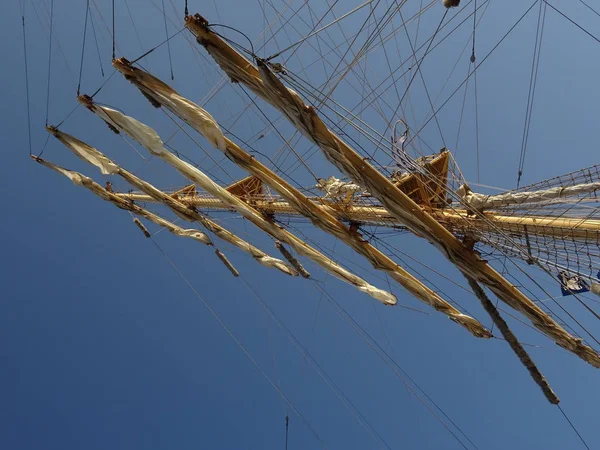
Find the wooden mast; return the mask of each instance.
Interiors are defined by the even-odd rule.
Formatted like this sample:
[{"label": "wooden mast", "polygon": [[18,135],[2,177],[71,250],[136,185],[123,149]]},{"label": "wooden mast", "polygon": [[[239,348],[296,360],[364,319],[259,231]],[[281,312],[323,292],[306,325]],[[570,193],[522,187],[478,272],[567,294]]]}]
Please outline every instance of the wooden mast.
[{"label": "wooden mast", "polygon": [[[213,146],[223,152],[230,160],[274,189],[287,200],[289,205],[312,222],[315,226],[339,239],[370,262],[373,267],[384,272],[416,298],[457,322],[475,336],[487,338],[492,336],[477,320],[461,312],[402,267],[341,221],[336,216],[321,208],[294,186],[259,161],[252,155],[226,136],[217,136],[218,125],[206,110],[181,96],[173,89],[161,80],[142,70],[131,66],[124,58],[114,60],[113,65],[126,76],[128,80],[144,93],[169,110],[206,137]],[[113,121],[118,128],[117,117],[120,113],[112,110]],[[100,106],[92,105],[91,110],[98,108],[107,109]],[[215,122],[207,126],[208,120]]]},{"label": "wooden mast", "polygon": [[303,134],[320,147],[327,159],[358,184],[362,186],[382,202],[385,208],[412,231],[430,241],[466,275],[488,287],[500,299],[529,318],[536,327],[559,345],[574,353],[595,367],[600,367],[600,357],[597,352],[569,333],[525,295],[473,251],[467,247],[430,214],[417,204],[324,124],[312,107],[307,106],[295,92],[288,90],[270,70],[264,62],[259,61],[260,70],[208,28],[208,22],[199,15],[185,17],[185,25],[195,36],[233,81],[242,82],[255,93],[281,111]]}]

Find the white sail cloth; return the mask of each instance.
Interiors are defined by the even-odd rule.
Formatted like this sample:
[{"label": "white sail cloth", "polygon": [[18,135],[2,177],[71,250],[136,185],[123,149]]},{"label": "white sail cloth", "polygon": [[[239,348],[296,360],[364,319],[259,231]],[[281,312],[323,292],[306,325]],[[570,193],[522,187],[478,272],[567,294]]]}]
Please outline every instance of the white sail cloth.
[{"label": "white sail cloth", "polygon": [[[333,215],[322,210],[301,192],[261,163],[231,140],[225,138],[226,148],[224,152],[229,159],[269,185],[285,198],[300,213],[311,220],[314,225],[341,240],[367,259],[378,270],[382,270],[418,299],[447,315],[451,319],[464,327],[476,337],[490,338],[491,334],[482,324],[470,316],[463,314],[440,296],[376,248],[353,233]],[[212,117],[199,106],[182,97],[168,85],[150,74],[139,69],[132,67],[123,59],[115,61],[114,65],[118,69],[155,104],[163,105],[203,135],[206,134],[205,117]],[[361,188],[352,182],[346,185],[348,193]],[[337,180],[339,190],[343,190],[342,183]],[[301,101],[296,93],[291,94]],[[93,110],[98,106],[88,105]],[[216,123],[211,129],[217,129]]]},{"label": "white sail cloth", "polygon": [[[140,136],[140,142],[148,143],[148,151],[155,156],[159,157],[175,168],[185,177],[191,180],[207,192],[225,202],[261,229],[277,239],[287,243],[297,252],[309,258],[336,277],[354,286],[360,291],[365,293],[385,304],[390,305],[396,304],[397,300],[395,296],[370,284],[363,279],[345,269],[286,230],[265,219],[259,212],[214,182],[204,173],[190,164],[182,160],[164,148],[162,141],[156,132],[151,128],[130,117],[125,120],[120,120],[127,116],[115,110],[109,110],[108,115],[111,119],[110,123],[118,124],[121,129],[134,138]],[[108,163],[115,164],[95,149],[86,145],[78,149],[80,157],[91,156],[87,161],[101,168]],[[215,127],[210,127],[214,132],[218,127],[215,122]]]},{"label": "white sail cloth", "polygon": [[350,182],[344,182],[340,180],[334,176],[330,176],[328,180],[320,179],[318,184],[314,186],[326,192],[326,197],[339,197],[344,196],[348,194],[352,194],[361,190],[360,186],[354,183]]},{"label": "white sail cloth", "polygon": [[538,329],[550,337],[557,343],[596,367],[600,367],[600,356],[590,347],[570,334],[504,278],[485,261],[479,258],[438,222],[395,186],[384,176],[336,135],[332,133],[320,119],[313,108],[306,105],[284,86],[279,79],[272,74],[264,62],[258,61],[258,69],[243,56],[234,50],[208,28],[206,20],[199,16],[187,16],[186,25],[231,79],[243,83],[255,93],[280,110],[303,134],[320,147],[327,159],[334,164],[346,175],[381,201],[388,211],[418,235],[424,237],[437,247],[467,275],[491,289],[500,299],[527,316]]},{"label": "white sail cloth", "polygon": [[279,259],[271,257],[217,224],[205,218],[198,213],[188,208],[183,204],[146,182],[125,170],[104,156],[101,152],[79,140],[65,133],[55,130],[50,130],[55,136],[82,159],[99,168],[101,172],[116,173],[124,178],[133,185],[147,194],[171,208],[178,216],[188,221],[198,221],[220,238],[248,253],[263,266],[275,268],[289,275],[296,276],[297,272]]},{"label": "white sail cloth", "polygon": [[184,229],[161,217],[127,201],[108,191],[90,178],[78,172],[66,169],[39,158],[35,158],[37,162],[67,177],[76,185],[86,188],[104,200],[110,202],[123,209],[145,218],[159,226],[165,228],[176,235],[193,239],[206,245],[213,245],[211,239],[204,233],[198,230],[192,229]]},{"label": "white sail cloth", "polygon": [[543,190],[520,192],[508,192],[503,194],[493,195],[486,195],[472,192],[467,185],[462,185],[457,191],[458,195],[462,198],[464,202],[473,208],[479,210],[529,203],[536,203],[545,202],[560,198],[572,197],[592,193],[600,189],[600,182],[580,184],[574,186],[558,187]]}]

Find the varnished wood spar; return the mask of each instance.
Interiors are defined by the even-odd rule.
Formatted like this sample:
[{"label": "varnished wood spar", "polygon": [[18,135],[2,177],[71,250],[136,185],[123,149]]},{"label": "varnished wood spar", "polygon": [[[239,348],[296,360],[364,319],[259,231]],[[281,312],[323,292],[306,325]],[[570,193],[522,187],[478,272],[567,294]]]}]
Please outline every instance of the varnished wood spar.
[{"label": "varnished wood spar", "polygon": [[[469,214],[465,210],[457,209],[431,209],[429,213],[449,229],[468,229],[481,232],[482,234],[500,231],[525,235],[527,231],[531,235],[537,235],[570,240],[600,240],[600,221],[596,220],[573,218],[557,218],[549,216],[506,216],[492,212],[483,212],[484,220]],[[397,227],[403,226],[403,222],[392,215],[384,208],[371,206],[348,205],[341,206],[318,197],[311,197],[312,201],[322,210],[333,215],[338,219],[370,225]],[[267,214],[291,216],[302,216],[290,204],[279,197],[271,199],[267,196],[259,195],[255,197],[244,195],[243,199],[251,203],[254,207]],[[232,208],[215,198],[204,194],[200,195],[182,195],[177,198],[184,204],[207,210],[228,210]],[[128,193],[117,194],[132,200],[143,202],[154,202],[152,198],[144,194]]]},{"label": "varnished wood spar", "polygon": [[552,404],[559,404],[560,400],[554,392],[547,381],[530,356],[512,332],[496,308],[487,296],[485,292],[473,278],[466,276],[469,285],[482,304],[484,308],[488,313],[513,351],[528,371],[532,378],[540,388],[549,402]]},{"label": "varnished wood spar", "polygon": [[[286,199],[293,208],[323,231],[337,238],[369,261],[374,268],[384,272],[416,298],[424,303],[445,314],[452,320],[458,323],[476,337],[490,338],[491,334],[475,319],[461,312],[357,233],[351,230],[333,214],[321,208],[291,184],[262,163],[236,143],[223,135],[209,112],[182,96],[164,82],[145,71],[127,64],[126,60],[120,59],[114,62],[116,68],[127,75],[128,80],[156,102],[169,110],[206,137],[213,146],[226,154],[229,159],[264,183],[268,185]],[[239,187],[239,182],[226,189],[230,193]],[[103,106],[92,105],[92,110]]]},{"label": "varnished wood spar", "polygon": [[[162,141],[156,132],[138,121],[137,127],[146,127],[147,132],[153,131],[159,148],[145,143],[145,147],[154,155],[166,162],[195,184],[226,203],[260,229],[276,239],[287,243],[298,253],[307,257],[335,277],[351,285],[361,292],[365,293],[387,305],[393,305],[397,303],[396,297],[390,292],[377,288],[362,278],[346,269],[284,228],[275,223],[260,212],[244,202],[224,188],[217,184],[201,170],[182,160],[164,148]],[[128,78],[137,76],[125,59],[113,60],[113,65]],[[106,158],[98,150],[86,145],[86,152],[96,158]],[[131,183],[137,177],[119,167],[118,174],[124,176]],[[117,111],[113,110],[112,121],[120,127],[116,120]],[[155,83],[160,81],[152,77]],[[145,140],[138,138],[141,144]],[[130,134],[133,138],[135,133]]]},{"label": "varnished wood spar", "polygon": [[395,185],[326,126],[312,107],[307,106],[295,92],[288,90],[263,62],[259,69],[211,31],[206,20],[197,15],[186,17],[185,24],[232,80],[243,83],[259,96],[280,110],[303,134],[320,147],[327,159],[353,180],[379,199],[387,210],[412,231],[433,244],[466,275],[488,287],[498,298],[530,319],[533,325],[561,346],[577,355],[595,367],[600,367],[600,357],[597,352],[569,333],[473,251],[468,249],[446,228],[399,189]]},{"label": "varnished wood spar", "polygon": [[[209,246],[214,246],[210,238],[199,230],[188,229],[184,229],[130,202],[119,197],[113,193],[107,190],[91,179],[78,172],[72,171],[44,160],[31,154],[32,159],[40,164],[53,170],[67,177],[75,184],[84,187],[102,199],[111,203],[119,208],[143,217],[156,224],[167,229],[172,233],[179,236],[191,238]],[[239,276],[239,274],[233,265],[228,261],[226,257],[220,250],[216,249],[216,252],[222,262],[231,272],[235,276]],[[139,219],[133,218],[134,222],[148,239],[152,236]]]},{"label": "varnished wood spar", "polygon": [[[133,186],[148,195],[154,200],[167,206],[177,215],[181,218],[188,221],[195,221],[200,223],[217,237],[228,242],[252,256],[257,262],[266,267],[272,267],[294,277],[298,273],[282,261],[271,257],[242,239],[178,201],[171,196],[161,191],[152,185],[113,163],[96,149],[73,137],[53,128],[49,128],[50,132],[68,148],[88,162],[92,163],[73,148],[79,145],[83,151],[107,162],[114,165],[117,174],[122,177]],[[126,201],[120,195],[111,193],[112,197],[122,202]],[[197,235],[188,235],[197,239],[200,235],[207,236],[199,231]],[[160,225],[169,228],[166,224]]]}]

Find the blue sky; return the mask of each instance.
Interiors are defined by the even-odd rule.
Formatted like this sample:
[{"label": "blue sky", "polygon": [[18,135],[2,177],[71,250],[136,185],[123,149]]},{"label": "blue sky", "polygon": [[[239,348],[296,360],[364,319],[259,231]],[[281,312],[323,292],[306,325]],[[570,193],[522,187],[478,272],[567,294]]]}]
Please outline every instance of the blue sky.
[{"label": "blue sky", "polygon": [[[549,405],[503,340],[480,341],[393,286],[401,304],[427,312],[385,307],[306,264],[326,290],[397,363],[397,367],[382,360],[314,284],[262,268],[237,251],[223,247],[243,276],[234,280],[205,246],[161,232],[152,237],[201,296],[194,294],[153,243],[143,237],[128,215],[29,160],[20,3],[13,0],[3,3],[0,30],[4,68],[1,72],[4,162],[0,167],[0,191],[5,204],[0,236],[4,264],[0,274],[0,355],[4,364],[1,372],[0,447],[8,449],[100,449],[283,448],[285,416],[290,415],[290,450],[322,446],[304,421],[294,413],[205,307],[203,300],[219,315],[258,364],[330,448],[381,448],[383,439],[391,448],[423,449],[462,448],[402,381],[402,368],[480,449],[531,448],[558,449],[584,448],[557,408]],[[524,179],[528,183],[597,163],[598,43],[548,8]],[[537,5],[478,71],[480,183],[507,188],[515,187],[537,16]],[[512,318],[506,319],[522,341],[539,347],[526,347],[562,400],[561,405],[592,448],[599,448],[597,409],[599,386],[598,371]],[[56,124],[74,110],[86,2],[67,0],[55,3],[53,56],[50,83],[49,123]],[[156,161],[147,162],[85,109],[79,107],[60,128],[95,146],[122,165],[165,189],[186,184],[177,173]],[[33,151],[37,155],[45,143],[49,0],[26,1]],[[117,5],[117,55],[135,58],[164,39],[163,16],[152,1],[128,0],[141,45],[124,4]],[[200,103],[222,76],[203,48],[190,46],[182,34],[170,41],[176,88],[185,96]],[[276,16],[268,2],[207,2],[190,1],[190,10],[243,31],[260,47],[264,4],[269,20]],[[96,98],[154,126],[166,140],[177,128],[117,73]],[[247,99],[237,86],[226,85],[205,107],[226,127],[248,141],[264,125],[257,109],[235,121]],[[105,77],[101,76],[90,27],[85,52],[81,92],[91,93],[110,76],[110,41],[98,10],[110,26],[110,1],[97,0],[92,8]],[[477,55],[482,59],[531,3],[492,1],[477,31]],[[438,93],[472,31],[469,21],[427,58],[422,69],[431,92]],[[463,285],[460,275],[428,244],[407,234],[389,238],[389,243]],[[220,169],[181,131],[169,142],[224,184],[244,174],[213,152],[225,170]],[[346,247],[305,224],[293,224],[304,235],[318,242],[381,288],[388,285]],[[457,159],[468,181],[476,181],[473,93],[469,91]],[[490,321],[472,295],[414,263],[410,263],[489,327]],[[50,139],[42,157],[103,181],[108,180]],[[218,215],[226,225],[276,257],[272,241],[240,218]],[[462,101],[462,90],[439,115],[447,147],[453,149]],[[600,19],[580,4],[551,2],[589,30],[596,30]],[[168,53],[165,45],[140,62],[146,68],[169,83]],[[360,96],[355,81],[341,84],[332,99],[350,108]],[[431,112],[418,78],[411,96],[418,124]],[[466,75],[470,46],[436,104],[441,104]],[[444,11],[438,4],[424,15],[419,43],[433,32]],[[302,61],[315,61],[317,50],[307,44],[288,62],[291,73],[300,73]],[[599,326],[568,298],[558,300],[596,334]],[[254,144],[261,153],[274,156],[282,142],[272,133]],[[378,77],[389,73],[383,55],[375,52],[364,67]],[[310,162],[320,177],[336,173],[318,154]],[[329,67],[315,63],[308,79],[314,86],[322,82]],[[433,122],[422,136],[435,149],[443,145]],[[344,30],[358,30],[367,13],[366,9],[344,21]],[[290,34],[268,44],[265,57],[300,35]],[[381,132],[385,127],[380,116],[370,109],[363,118]],[[178,17],[166,1],[169,18],[180,27],[183,3],[177,5]],[[310,174],[298,169],[292,177],[302,185],[310,185]],[[544,287],[554,296],[560,295],[559,287],[546,277]],[[306,359],[290,339],[291,335],[312,355]],[[271,319],[260,302],[268,305],[286,329]],[[280,115],[260,102],[261,108],[274,122]],[[278,9],[286,18],[302,3]],[[338,15],[358,5],[359,1],[335,8]],[[399,41],[404,58],[411,52],[406,41]],[[405,12],[414,11],[420,2],[409,0]],[[244,38],[230,32],[226,35],[245,46]],[[282,134],[291,136],[291,127],[281,121]],[[299,141],[298,150],[307,150],[309,142]],[[214,151],[195,135],[203,150]],[[112,182],[125,191],[125,185],[118,179]]]}]

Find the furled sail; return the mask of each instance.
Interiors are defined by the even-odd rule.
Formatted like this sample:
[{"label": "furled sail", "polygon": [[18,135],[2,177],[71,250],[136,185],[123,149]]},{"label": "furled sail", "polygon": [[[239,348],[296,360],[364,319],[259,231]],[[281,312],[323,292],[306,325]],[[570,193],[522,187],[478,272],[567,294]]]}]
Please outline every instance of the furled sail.
[{"label": "furled sail", "polygon": [[600,189],[600,182],[587,183],[570,186],[561,186],[548,189],[534,191],[514,192],[508,192],[496,195],[486,195],[473,192],[467,185],[461,186],[457,192],[466,204],[475,209],[480,210],[529,203],[533,203],[548,202],[557,199],[582,195],[592,193]]},{"label": "furled sail", "polygon": [[[308,257],[336,277],[354,286],[360,291],[369,295],[385,304],[394,305],[397,301],[394,295],[373,286],[361,278],[348,271],[289,232],[264,218],[261,213],[251,207],[214,182],[205,174],[198,169],[175,156],[161,145],[160,148],[156,146],[147,148],[153,155],[159,157],[179,171],[183,175],[214,196],[226,202],[234,209],[258,227],[275,238],[287,243],[295,249],[298,253]],[[68,140],[70,144],[69,148],[76,147],[79,155],[90,163],[98,166],[101,170],[105,169],[109,173],[117,173],[130,182],[134,182],[136,177],[121,168],[96,149],[70,136],[56,130],[55,133],[59,133],[62,141]],[[89,154],[89,159],[85,158]]]},{"label": "furled sail", "polygon": [[[103,173],[118,174],[131,184],[144,192],[155,200],[164,204],[170,208],[181,218],[191,222],[195,221],[200,223],[217,237],[233,245],[251,255],[257,262],[266,267],[275,268],[289,275],[297,276],[297,272],[279,259],[271,257],[259,249],[225,229],[218,224],[208,219],[192,209],[148,183],[140,179],[111,161],[98,151],[81,141],[67,134],[50,127],[49,131],[70,149],[75,152],[84,160],[98,167]],[[114,194],[116,198],[123,199],[118,194]]]},{"label": "furled sail", "polygon": [[206,20],[197,15],[186,17],[186,26],[232,80],[242,82],[255,93],[281,111],[299,130],[322,150],[327,159],[341,171],[379,200],[387,210],[417,235],[425,238],[433,244],[466,275],[488,287],[500,299],[529,318],[536,327],[560,345],[596,367],[600,367],[600,355],[580,339],[573,336],[569,333],[473,251],[467,247],[374,167],[334,133],[322,122],[312,107],[305,105],[299,95],[284,86],[263,61],[258,61],[259,69],[211,31]]},{"label": "furled sail", "polygon": [[[130,81],[158,103],[162,104],[203,135],[217,148],[223,151],[229,159],[258,178],[281,194],[299,213],[310,219],[314,225],[338,238],[367,259],[377,269],[385,272],[418,299],[444,313],[478,337],[491,337],[490,333],[477,321],[471,317],[463,314],[376,248],[353,232],[333,215],[322,210],[300,191],[268,168],[234,142],[223,136],[224,150],[219,147],[221,140],[214,136],[219,127],[217,123],[209,124],[208,118],[214,120],[210,114],[197,105],[181,96],[171,88],[165,89],[166,84],[145,71],[126,65],[126,61],[118,60],[115,65],[127,74]],[[166,152],[159,137],[153,130],[129,117],[121,119],[122,113],[96,105],[95,109],[103,109],[106,116],[112,119],[111,123],[132,136],[142,134],[152,134],[142,139],[156,150],[160,144],[159,154]]]},{"label": "furled sail", "polygon": [[354,194],[356,192],[360,191],[361,187],[354,183],[350,182],[344,182],[340,180],[334,176],[331,176],[327,179],[319,179],[318,183],[315,187],[322,190],[327,193],[326,197],[341,197]]},{"label": "furled sail", "polygon": [[[69,178],[75,185],[84,187],[92,192],[104,200],[112,203],[119,208],[140,216],[160,226],[165,228],[175,235],[183,237],[187,237],[209,246],[213,246],[212,242],[206,234],[198,230],[190,229],[184,229],[164,219],[159,216],[144,209],[108,191],[90,178],[76,171],[69,170],[32,155],[32,158],[37,162]],[[140,222],[136,222],[148,237],[147,231]]]}]

